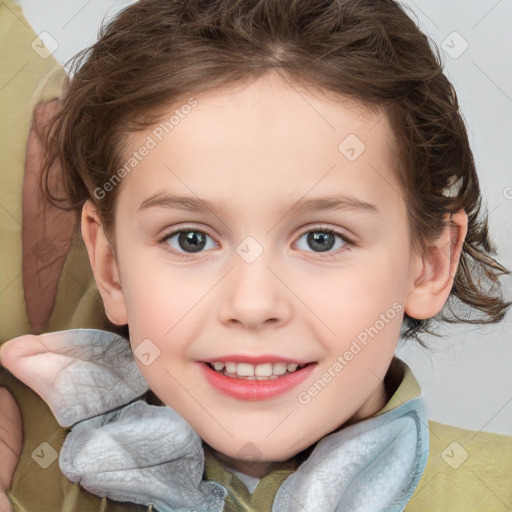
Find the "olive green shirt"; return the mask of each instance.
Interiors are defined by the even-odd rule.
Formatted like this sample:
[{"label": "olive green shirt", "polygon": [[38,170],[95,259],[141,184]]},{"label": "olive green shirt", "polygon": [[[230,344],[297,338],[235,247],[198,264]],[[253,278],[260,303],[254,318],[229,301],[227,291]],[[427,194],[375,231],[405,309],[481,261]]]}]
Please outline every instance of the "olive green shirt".
[{"label": "olive green shirt", "polygon": [[[406,512],[437,512],[506,511],[512,508],[512,437],[484,432],[472,431],[429,421],[430,447],[427,465],[414,494],[405,509]],[[61,428],[56,422],[46,405],[38,396],[8,373],[4,372],[0,385],[5,385],[24,399],[22,404],[25,435],[22,456],[14,477],[13,485],[8,493],[16,512],[89,512],[126,511],[151,511],[152,507],[117,502],[94,496],[79,486],[68,481],[60,472],[57,457],[69,429]],[[244,511],[271,512],[274,497],[281,484],[298,466],[297,458],[286,461],[261,479],[252,494],[235,474],[227,470],[206,446],[205,453],[205,478],[221,483],[228,491],[223,512]],[[419,395],[420,387],[410,369],[403,364],[398,387],[386,405],[378,414],[388,411]],[[51,462],[48,467],[41,467],[37,455],[45,453],[45,463]],[[394,368],[401,362],[395,360]]]},{"label": "olive green shirt", "polygon": [[[61,87],[63,73],[52,57],[43,58],[34,49],[36,35],[24,18],[21,9],[11,2],[0,2],[0,50],[2,82],[3,86],[0,101],[3,116],[0,137],[2,159],[0,225],[0,343],[32,331],[26,311],[22,278],[22,206],[21,202],[26,146],[34,106],[39,102],[55,98]],[[474,432],[429,421],[430,449],[427,466],[416,490],[405,510],[409,512],[435,512],[512,511],[512,437],[484,432]],[[45,402],[29,388],[0,367],[0,385],[8,388],[19,405],[23,420],[23,445],[19,463],[8,495],[16,512],[97,512],[152,511],[151,507],[113,501],[95,496],[64,478],[58,464],[58,454],[69,430],[59,426]],[[84,246],[77,238],[68,252],[58,284],[58,291],[46,332],[77,328],[115,329],[105,317],[101,299],[94,282]],[[283,463],[260,481],[252,495],[237,476],[225,469],[210,451],[205,449],[205,477],[219,482],[228,489],[225,510],[269,512],[279,485],[297,468],[298,457]],[[420,395],[420,389],[413,375],[407,370],[396,382],[394,394],[381,413],[396,407],[408,399]]]}]

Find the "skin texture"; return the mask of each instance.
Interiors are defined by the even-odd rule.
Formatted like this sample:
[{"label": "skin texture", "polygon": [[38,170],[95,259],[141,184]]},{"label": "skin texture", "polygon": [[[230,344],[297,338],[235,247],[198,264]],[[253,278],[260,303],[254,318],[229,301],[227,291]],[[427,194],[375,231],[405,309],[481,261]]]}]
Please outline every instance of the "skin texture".
[{"label": "skin texture", "polygon": [[15,400],[9,391],[5,388],[0,388],[0,461],[3,461],[0,465],[0,512],[8,512],[12,510],[5,492],[11,486],[14,473],[18,463],[22,445],[22,425],[21,414]]},{"label": "skin texture", "polygon": [[[278,74],[268,74],[258,80],[196,95],[197,104],[121,181],[116,211],[115,238],[108,242],[91,200],[83,206],[82,233],[108,316],[115,324],[129,324],[132,349],[148,338],[160,353],[148,367],[136,358],[141,372],[159,399],[180,413],[229,466],[261,478],[278,462],[290,458],[344,424],[371,416],[383,407],[387,398],[383,380],[397,345],[404,312],[416,318],[428,318],[439,312],[449,295],[467,225],[465,212],[458,212],[425,254],[417,254],[411,247],[406,206],[392,170],[392,137],[385,117],[362,106],[284,81]],[[317,364],[304,383],[275,398],[261,401],[242,401],[219,393],[204,378],[196,361],[214,361],[227,354],[253,355],[272,354]],[[297,399],[325,374],[365,328],[385,324],[307,405]],[[154,207],[137,211],[142,203],[157,192],[206,199],[226,207],[213,213]],[[289,207],[310,199],[328,196],[348,196],[373,205],[375,210],[351,207],[295,213]],[[171,230],[183,228],[208,234],[203,251],[191,253],[174,237],[162,240]],[[336,237],[334,247],[325,253],[308,243],[307,234],[322,232],[322,228],[334,229],[351,242]],[[355,134],[367,147],[357,159],[349,161],[338,146],[350,134]],[[237,253],[237,248],[250,235],[263,252],[250,264]],[[155,134],[152,129],[132,135],[127,141],[127,159]],[[249,446],[254,460],[243,460]],[[172,105],[166,118],[180,105]],[[383,314],[388,321],[376,324]]]}]

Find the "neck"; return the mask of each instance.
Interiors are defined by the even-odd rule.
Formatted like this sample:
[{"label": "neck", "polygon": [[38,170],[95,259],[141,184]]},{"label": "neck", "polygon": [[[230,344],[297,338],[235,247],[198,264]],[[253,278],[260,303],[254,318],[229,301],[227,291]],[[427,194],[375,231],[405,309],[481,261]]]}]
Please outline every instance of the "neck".
[{"label": "neck", "polygon": [[347,422],[339,428],[342,428],[372,416],[377,413],[382,409],[383,409],[391,397],[392,393],[387,387],[384,382],[381,382],[379,386],[372,394],[369,398],[363,405]]},{"label": "neck", "polygon": [[268,461],[249,461],[234,459],[216,450],[209,445],[206,445],[208,448],[222,464],[226,469],[240,472],[252,477],[258,478],[262,478],[273,471],[277,467],[281,464],[280,462]]}]

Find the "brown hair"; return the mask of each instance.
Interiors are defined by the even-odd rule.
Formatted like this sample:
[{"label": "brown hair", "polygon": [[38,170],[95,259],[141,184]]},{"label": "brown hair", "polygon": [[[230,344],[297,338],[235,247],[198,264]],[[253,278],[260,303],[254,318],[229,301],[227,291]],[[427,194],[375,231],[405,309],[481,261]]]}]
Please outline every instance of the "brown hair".
[{"label": "brown hair", "polygon": [[[460,114],[456,92],[444,74],[438,49],[432,50],[428,39],[397,3],[389,0],[141,0],[127,8],[101,30],[99,41],[75,59],[71,78],[61,102],[61,108],[47,131],[47,159],[41,185],[52,203],[79,213],[85,200],[93,199],[108,237],[113,243],[115,202],[119,186],[99,201],[93,192],[103,186],[123,164],[123,143],[128,133],[154,124],[169,105],[198,92],[255,78],[274,69],[291,80],[351,98],[383,112],[389,120],[395,139],[396,174],[403,191],[410,218],[411,241],[417,249],[423,249],[440,234],[445,215],[464,208],[469,218],[468,232],[450,298],[437,320],[489,323],[501,320],[510,304],[502,299],[499,277],[508,271],[489,255],[495,252],[489,238],[486,216],[481,214],[480,188],[464,122]],[[59,163],[64,170],[65,198],[54,197],[48,185],[51,165]],[[433,319],[418,320],[407,317],[408,326],[405,336],[418,338],[420,332],[430,332]],[[476,318],[465,318],[455,310],[462,302],[481,312]]]}]

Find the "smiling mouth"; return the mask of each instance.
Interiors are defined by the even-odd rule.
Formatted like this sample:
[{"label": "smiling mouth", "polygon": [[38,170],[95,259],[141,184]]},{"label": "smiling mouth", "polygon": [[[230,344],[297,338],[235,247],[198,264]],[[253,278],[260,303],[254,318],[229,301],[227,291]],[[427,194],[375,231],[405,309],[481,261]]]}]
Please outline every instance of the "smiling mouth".
[{"label": "smiling mouth", "polygon": [[312,363],[303,364],[279,362],[271,363],[264,363],[255,365],[247,363],[225,362],[205,362],[209,367],[216,372],[225,376],[236,379],[249,380],[273,380],[293,373]]},{"label": "smiling mouth", "polygon": [[240,356],[234,356],[239,362],[230,361],[231,357],[226,357],[225,362],[212,360],[197,362],[202,369],[202,374],[212,388],[223,395],[239,400],[250,401],[259,401],[273,399],[290,391],[308,378],[312,373],[318,363],[314,362],[306,363],[302,360],[289,361],[280,357],[270,359],[263,356],[250,358],[259,364],[246,363],[248,357]]}]

